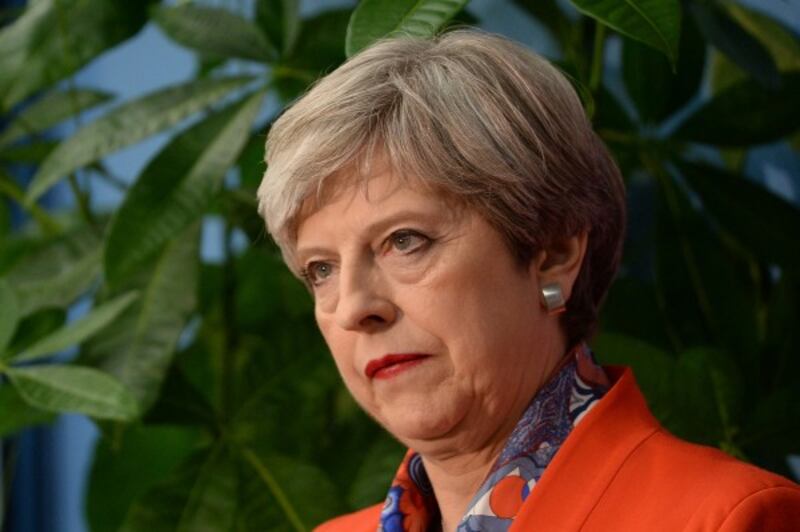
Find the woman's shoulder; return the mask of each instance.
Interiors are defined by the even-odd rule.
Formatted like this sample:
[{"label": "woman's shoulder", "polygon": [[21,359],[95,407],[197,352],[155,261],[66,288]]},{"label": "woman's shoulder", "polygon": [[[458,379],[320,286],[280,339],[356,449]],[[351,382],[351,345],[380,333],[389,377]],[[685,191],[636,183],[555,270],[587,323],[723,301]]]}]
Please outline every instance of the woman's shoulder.
[{"label": "woman's shoulder", "polygon": [[329,520],[315,528],[315,532],[374,532],[377,526],[380,514],[383,504],[381,503],[366,508],[358,511]]},{"label": "woman's shoulder", "polygon": [[[662,429],[655,432],[640,445],[624,462],[613,481],[609,485],[592,517],[602,521],[604,516],[619,523],[619,508],[627,508],[625,519],[641,523],[657,517],[658,522],[689,530],[795,530],[800,520],[800,486],[781,476],[733,458],[717,449],[694,444],[678,439]],[[616,511],[605,512],[601,508]]]},{"label": "woman's shoulder", "polygon": [[657,479],[662,490],[676,494],[687,491],[692,492],[698,496],[703,495],[709,499],[723,497],[727,499],[744,498],[761,491],[776,488],[786,488],[800,498],[800,486],[786,478],[735,458],[716,448],[692,443],[680,439],[663,429],[656,431],[634,451],[625,463],[620,473],[624,475],[624,470],[630,470],[631,474],[638,475],[646,474],[651,481]]},{"label": "woman's shoulder", "polygon": [[790,530],[800,521],[800,486],[785,478],[734,458],[717,449],[684,441],[672,435],[652,416],[630,370],[614,372],[614,385],[609,392],[573,431],[555,457],[526,504],[524,523],[540,523],[542,530],[747,530]]},{"label": "woman's shoulder", "polygon": [[596,426],[589,438],[595,438],[594,445],[606,449],[615,448],[620,452],[617,456],[620,469],[618,475],[628,470],[633,475],[645,477],[657,483],[663,491],[693,489],[711,496],[721,490],[710,489],[714,486],[726,486],[725,493],[732,494],[738,491],[745,493],[771,487],[787,487],[800,492],[800,486],[785,478],[735,458],[717,448],[689,442],[674,436],[653,417],[632,375],[628,373],[618,380],[620,394],[616,398],[616,403],[594,420]]}]

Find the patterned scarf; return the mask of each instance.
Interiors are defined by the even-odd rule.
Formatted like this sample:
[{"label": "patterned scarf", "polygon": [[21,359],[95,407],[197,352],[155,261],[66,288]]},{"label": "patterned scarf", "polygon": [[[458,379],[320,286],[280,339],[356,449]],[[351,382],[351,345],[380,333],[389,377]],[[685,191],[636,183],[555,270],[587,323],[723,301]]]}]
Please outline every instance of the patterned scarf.
[{"label": "patterned scarf", "polygon": [[[498,458],[470,504],[457,529],[458,532],[506,532],[548,465],[571,431],[606,392],[610,384],[603,370],[596,363],[591,352],[586,344],[580,344],[565,358],[565,362],[552,378],[536,395],[513,430]],[[425,532],[439,527],[439,510],[420,455],[409,449],[396,475],[387,496],[380,518],[378,532]]]}]

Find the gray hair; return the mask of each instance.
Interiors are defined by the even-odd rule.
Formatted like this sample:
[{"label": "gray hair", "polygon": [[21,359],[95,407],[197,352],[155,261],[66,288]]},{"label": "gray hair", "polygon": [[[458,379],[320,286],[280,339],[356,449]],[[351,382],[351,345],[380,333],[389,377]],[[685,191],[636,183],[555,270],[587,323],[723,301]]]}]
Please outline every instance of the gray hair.
[{"label": "gray hair", "polygon": [[300,272],[294,258],[297,227],[311,202],[319,205],[337,174],[352,180],[367,179],[377,156],[387,164],[394,175],[417,180],[448,197],[476,210],[502,234],[520,264],[527,264],[537,251],[560,239],[589,231],[588,249],[562,320],[570,344],[588,337],[596,324],[598,309],[617,270],[620,258],[625,224],[625,192],[619,170],[591,126],[569,81],[544,59],[505,38],[473,30],[456,30],[428,40],[405,37],[385,39],[368,48],[322,79],[273,124],[267,140],[267,169],[258,191],[259,210],[293,273]]}]

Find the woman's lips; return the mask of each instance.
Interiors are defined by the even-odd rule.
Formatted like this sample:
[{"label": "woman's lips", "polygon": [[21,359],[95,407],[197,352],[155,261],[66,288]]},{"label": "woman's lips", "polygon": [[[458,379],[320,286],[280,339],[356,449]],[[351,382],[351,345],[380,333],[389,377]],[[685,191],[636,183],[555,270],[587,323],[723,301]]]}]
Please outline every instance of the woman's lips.
[{"label": "woman's lips", "polygon": [[383,379],[389,379],[406,370],[420,363],[431,355],[414,353],[412,354],[391,354],[375,360],[370,361],[365,368],[365,374],[368,378]]}]

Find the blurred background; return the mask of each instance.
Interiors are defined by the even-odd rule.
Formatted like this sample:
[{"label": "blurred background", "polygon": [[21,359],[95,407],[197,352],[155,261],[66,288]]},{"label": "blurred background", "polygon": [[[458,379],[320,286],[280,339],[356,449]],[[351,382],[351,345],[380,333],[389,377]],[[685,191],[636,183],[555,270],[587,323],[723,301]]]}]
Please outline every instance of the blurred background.
[{"label": "blurred background", "polygon": [[614,152],[628,185],[630,218],[623,268],[607,302],[593,347],[602,362],[632,365],[655,413],[670,431],[797,479],[800,448],[800,278],[797,236],[800,232],[800,39],[800,7],[795,0],[653,0],[640,15],[590,0],[361,1],[231,0],[179,2],[88,0],[0,1],[0,365],[0,531],[309,530],[324,518],[382,500],[403,450],[361,413],[342,386],[313,323],[311,300],[302,285],[288,274],[255,212],[255,189],[264,170],[263,145],[271,120],[313,81],[377,38],[399,31],[427,36],[453,24],[470,24],[511,37],[550,59],[571,77],[597,130]]}]

